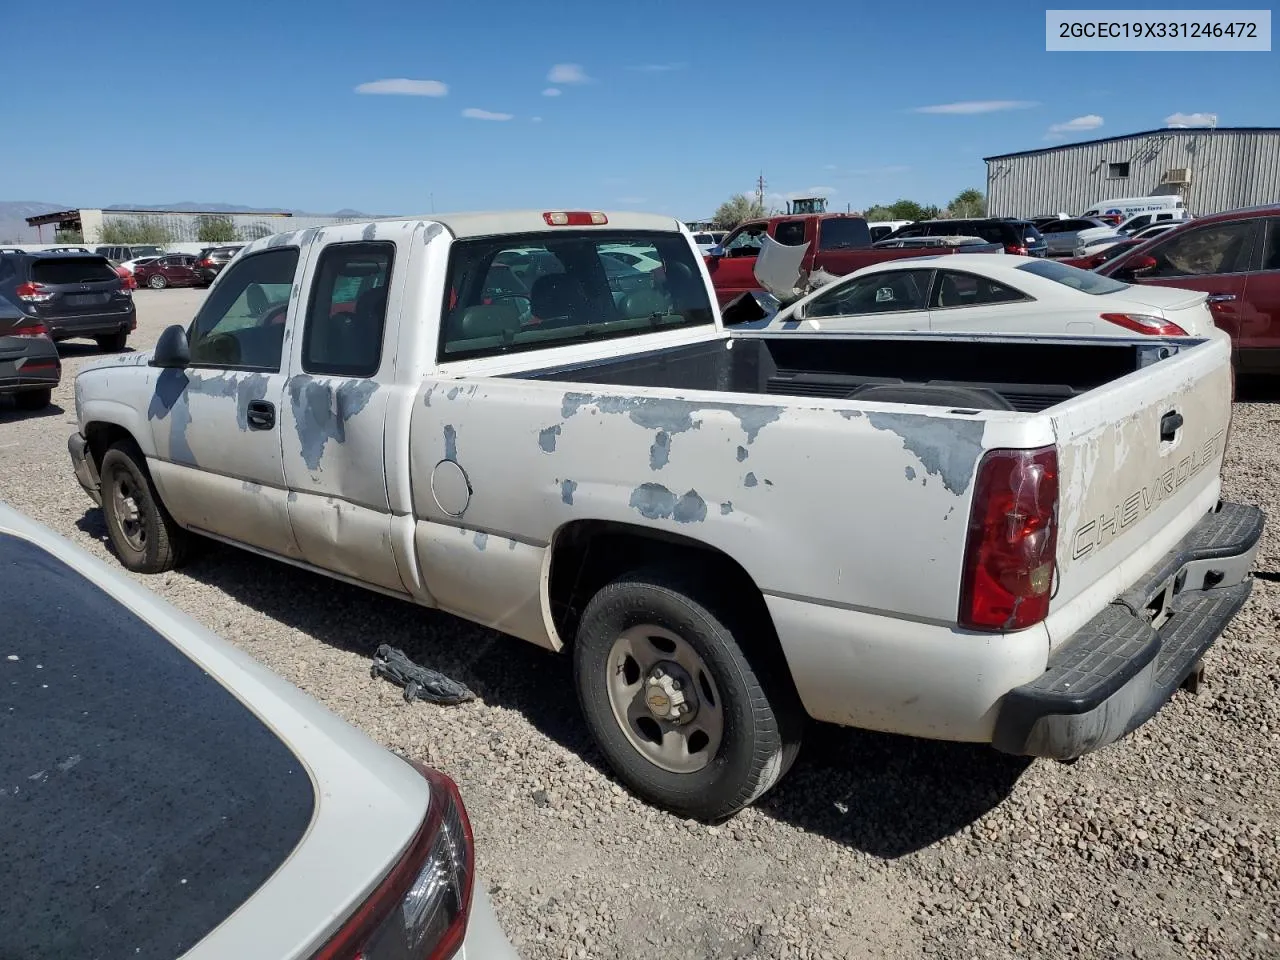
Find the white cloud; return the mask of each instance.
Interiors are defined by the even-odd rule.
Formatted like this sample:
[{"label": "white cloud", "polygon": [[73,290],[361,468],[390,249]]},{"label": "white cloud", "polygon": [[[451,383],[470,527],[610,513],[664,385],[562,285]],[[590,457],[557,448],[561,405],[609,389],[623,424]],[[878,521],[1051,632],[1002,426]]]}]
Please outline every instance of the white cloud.
[{"label": "white cloud", "polygon": [[1215,126],[1217,121],[1217,114],[1199,112],[1190,114],[1178,112],[1165,118],[1165,125],[1172,127],[1208,127]]},{"label": "white cloud", "polygon": [[1105,123],[1102,116],[1090,114],[1077,117],[1065,122],[1051,125],[1049,129],[1049,134],[1064,134],[1087,131],[1099,128]]},{"label": "white cloud", "polygon": [[363,83],[355,87],[355,92],[364,94],[402,95],[436,97],[447,96],[448,87],[445,83],[435,80],[419,80],[399,78],[397,79],[386,79]]},{"label": "white cloud", "polygon": [[563,93],[559,88],[553,87],[548,87],[541,92],[544,97],[557,97]]},{"label": "white cloud", "polygon": [[914,109],[915,113],[932,114],[971,115],[1010,110],[1025,109],[1038,106],[1038,102],[1018,100],[986,100],[982,101],[964,101],[920,107]]},{"label": "white cloud", "polygon": [[555,64],[550,70],[547,76],[547,81],[552,84],[568,85],[573,84],[581,84],[589,82],[591,78],[587,76],[582,66],[578,64]]},{"label": "white cloud", "polygon": [[651,63],[630,67],[629,69],[639,72],[652,73],[660,73],[671,72],[685,69],[686,64],[682,63]]},{"label": "white cloud", "polygon": [[466,108],[460,113],[464,117],[474,119],[494,121],[508,121],[513,119],[513,114],[508,113],[494,112],[476,108]]},{"label": "white cloud", "polygon": [[542,117],[538,116],[534,116],[530,118],[530,123],[542,123]]}]

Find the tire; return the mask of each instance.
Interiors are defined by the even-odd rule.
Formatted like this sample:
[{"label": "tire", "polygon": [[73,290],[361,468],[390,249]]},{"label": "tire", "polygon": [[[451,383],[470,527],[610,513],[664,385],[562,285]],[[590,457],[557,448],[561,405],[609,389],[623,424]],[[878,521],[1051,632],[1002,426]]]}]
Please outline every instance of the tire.
[{"label": "tire", "polygon": [[13,396],[18,410],[33,411],[44,409],[52,402],[52,388],[18,392]]},{"label": "tire", "polygon": [[168,280],[164,275],[158,273],[149,275],[147,281],[148,288],[159,290],[168,286]]},{"label": "tire", "polygon": [[[112,445],[104,455],[100,469],[103,510],[111,543],[123,566],[130,571],[151,574],[164,572],[179,566],[189,554],[192,537],[172,519],[155,490],[141,452],[132,441],[121,441]],[[131,501],[135,517],[126,512]]]},{"label": "tire", "polygon": [[[780,652],[745,616],[733,614],[742,604],[698,585],[694,575],[651,568],[625,574],[600,590],[588,603],[581,619],[573,651],[575,683],[583,714],[598,745],[619,777],[644,799],[681,816],[714,822],[725,820],[762,796],[787,772],[798,751],[806,717]],[[654,680],[642,670],[638,688],[646,706],[632,698],[636,721],[628,724],[619,701],[631,695],[614,691],[632,681],[638,661],[619,651],[619,645],[671,644],[673,637],[694,650],[704,672],[695,677],[674,660],[664,661],[663,674],[685,676],[677,689],[692,692],[696,706],[691,720],[662,724],[645,713]],[[679,770],[659,765],[653,754],[661,751],[653,731],[665,742],[665,732],[674,730],[685,738],[686,757],[693,758],[703,713],[713,701],[719,701],[720,733],[700,749],[702,767]],[[625,638],[652,632],[662,634],[645,641]],[[678,645],[670,656],[687,660]],[[715,729],[708,713],[706,729]],[[639,735],[648,729],[650,741]]]},{"label": "tire", "polygon": [[116,333],[106,336],[96,338],[96,343],[101,351],[109,353],[115,353],[122,352],[127,348],[128,334],[128,330],[122,330]]}]

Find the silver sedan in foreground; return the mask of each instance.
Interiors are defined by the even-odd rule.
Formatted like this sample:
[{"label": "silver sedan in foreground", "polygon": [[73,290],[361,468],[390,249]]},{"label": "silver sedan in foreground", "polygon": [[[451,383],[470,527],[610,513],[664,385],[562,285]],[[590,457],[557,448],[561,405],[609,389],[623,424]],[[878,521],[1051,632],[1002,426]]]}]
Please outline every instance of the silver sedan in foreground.
[{"label": "silver sedan in foreground", "polygon": [[516,960],[475,871],[471,828],[456,785],[442,773],[391,754],[248,656],[115,570],[0,503],[0,845],[7,865],[0,876],[0,954],[34,960],[80,957],[156,960],[222,958],[277,960]]}]

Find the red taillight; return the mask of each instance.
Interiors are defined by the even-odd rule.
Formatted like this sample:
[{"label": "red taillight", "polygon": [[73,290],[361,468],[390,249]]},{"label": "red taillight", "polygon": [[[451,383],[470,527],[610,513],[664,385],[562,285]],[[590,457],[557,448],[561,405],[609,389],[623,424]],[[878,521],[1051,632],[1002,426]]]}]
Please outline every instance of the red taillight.
[{"label": "red taillight", "polygon": [[411,764],[431,784],[431,798],[427,815],[400,860],[364,902],[323,947],[313,955],[312,960],[402,960],[447,960],[455,955],[465,936],[471,903],[474,877],[473,835],[457,786],[444,774],[415,762]]},{"label": "red taillight", "polygon": [[17,297],[25,302],[45,302],[53,298],[53,294],[43,284],[35,282],[27,282],[17,286],[15,293]]},{"label": "red taillight", "polygon": [[197,266],[204,267],[210,267],[214,266],[214,262],[211,260],[206,258],[198,262]]},{"label": "red taillight", "polygon": [[1007,254],[1014,255],[1025,256],[1029,255],[1028,248],[1024,246],[1012,245],[1005,245],[1005,251]]},{"label": "red taillight", "polygon": [[1185,337],[1189,335],[1183,328],[1163,318],[1146,315],[1118,313],[1104,313],[1099,316],[1106,321],[1144,335]]},{"label": "red taillight", "polygon": [[20,370],[26,372],[48,369],[58,369],[60,365],[59,361],[55,360],[43,360],[35,361],[29,360],[22,363]]},{"label": "red taillight", "polygon": [[548,226],[561,225],[600,225],[607,224],[608,220],[605,214],[598,212],[572,211],[563,211],[559,212],[544,212],[542,216]]},{"label": "red taillight", "polygon": [[29,322],[18,325],[6,333],[0,333],[0,335],[19,337],[28,337],[33,338],[38,337],[47,336],[49,332],[47,327],[41,322]]},{"label": "red taillight", "polygon": [[1055,570],[1058,494],[1058,466],[1056,446],[1028,450],[991,450],[983,457],[978,470],[966,545],[959,615],[960,626],[975,630],[996,631],[1024,629],[1043,620],[1048,613]]}]

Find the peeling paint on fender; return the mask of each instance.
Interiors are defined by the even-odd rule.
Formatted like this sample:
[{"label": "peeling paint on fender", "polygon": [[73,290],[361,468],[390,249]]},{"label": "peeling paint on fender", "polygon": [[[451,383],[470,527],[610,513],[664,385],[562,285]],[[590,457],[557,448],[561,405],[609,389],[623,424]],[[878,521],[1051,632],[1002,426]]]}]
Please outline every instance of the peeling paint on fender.
[{"label": "peeling paint on fender", "polygon": [[744,486],[749,487],[757,487],[758,481],[753,471],[746,474],[744,481]]},{"label": "peeling paint on fender", "polygon": [[488,534],[479,530],[474,536],[473,541],[476,548],[481,551],[484,551],[487,547]]},{"label": "peeling paint on fender", "polygon": [[656,471],[662,469],[669,461],[671,438],[667,432],[659,430],[650,449],[650,469]]},{"label": "peeling paint on fender", "polygon": [[968,489],[983,449],[982,443],[986,424],[985,420],[941,419],[932,415],[888,413],[867,413],[868,420],[875,429],[891,432],[902,440],[904,448],[917,456],[928,474],[940,477],[945,488],[956,496],[963,495]]},{"label": "peeling paint on fender", "polygon": [[630,499],[630,506],[648,519],[672,519],[679,523],[701,522],[707,518],[707,506],[705,500],[693,489],[678,497],[663,484],[645,483],[634,489]]},{"label": "peeling paint on fender", "polygon": [[748,451],[744,446],[738,445],[736,453],[737,462],[744,462],[748,456]]},{"label": "peeling paint on fender", "polygon": [[550,427],[545,428],[540,431],[538,443],[543,452],[548,453],[555,452],[557,439],[561,433],[561,426],[557,424]]},{"label": "peeling paint on fender", "polygon": [[377,225],[376,223],[368,223],[362,232],[362,239],[365,241],[372,241],[376,239]]},{"label": "peeling paint on fender", "polygon": [[565,480],[561,482],[561,499],[564,504],[572,506],[574,494],[578,486],[576,482],[572,480]]},{"label": "peeling paint on fender", "polygon": [[444,429],[445,460],[456,461],[457,457],[456,434],[456,428],[451,424],[445,424]]},{"label": "peeling paint on fender", "polygon": [[733,506],[732,501],[725,501],[720,504],[720,514],[723,516],[733,513]]}]

